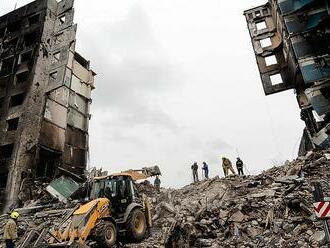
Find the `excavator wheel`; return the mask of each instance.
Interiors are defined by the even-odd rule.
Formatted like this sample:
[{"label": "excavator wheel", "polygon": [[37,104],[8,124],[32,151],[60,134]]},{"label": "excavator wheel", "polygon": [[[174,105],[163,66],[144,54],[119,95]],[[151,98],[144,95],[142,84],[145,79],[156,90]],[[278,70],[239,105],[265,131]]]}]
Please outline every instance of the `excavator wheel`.
[{"label": "excavator wheel", "polygon": [[107,248],[111,248],[115,247],[117,238],[117,231],[115,225],[111,221],[101,220],[96,226],[94,229],[93,233],[96,241],[98,243],[98,247]]},{"label": "excavator wheel", "polygon": [[146,219],[144,212],[140,209],[138,208],[132,210],[127,220],[126,225],[127,237],[137,242],[142,240],[145,238],[147,226]]}]

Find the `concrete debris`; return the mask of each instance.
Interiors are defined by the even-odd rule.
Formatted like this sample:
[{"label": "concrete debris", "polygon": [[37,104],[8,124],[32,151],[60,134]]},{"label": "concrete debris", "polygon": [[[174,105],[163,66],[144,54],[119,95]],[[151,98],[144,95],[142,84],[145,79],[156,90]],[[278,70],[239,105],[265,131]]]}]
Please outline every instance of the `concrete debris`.
[{"label": "concrete debris", "polygon": [[[280,167],[275,167],[255,176],[220,178],[211,179],[192,184],[179,189],[162,189],[162,193],[155,196],[151,185],[144,184],[146,194],[153,199],[154,219],[154,227],[149,238],[139,244],[128,244],[124,247],[136,248],[153,247],[163,247],[167,248],[178,247],[295,247],[322,247],[325,239],[322,223],[316,220],[313,211],[313,192],[312,182],[321,181],[325,191],[325,195],[329,195],[330,185],[328,178],[330,174],[329,168],[330,162],[327,158],[329,152],[314,151]],[[291,173],[299,167],[296,176]]]},{"label": "concrete debris", "polygon": [[[330,185],[328,178],[330,174],[329,167],[330,163],[327,159],[323,160],[327,152],[316,151],[307,156],[301,157],[280,167],[274,167],[255,176],[221,178],[217,177],[188,185],[180,189],[168,189],[162,188],[160,193],[155,193],[155,187],[147,181],[137,184],[138,191],[150,197],[153,211],[153,226],[148,237],[142,243],[122,244],[119,247],[140,248],[152,247],[156,248],[197,247],[285,247],[322,247],[325,243],[325,236],[321,222],[316,220],[313,210],[313,192],[312,182],[321,181],[325,195],[329,195]],[[29,247],[45,247],[45,239],[51,226],[60,224],[79,206],[78,201],[71,200],[64,203],[55,198],[47,197],[43,191],[44,197],[31,202],[23,208],[17,209],[23,215],[19,222],[20,238],[17,244],[20,248]],[[0,235],[2,235],[4,224],[9,216],[3,214],[0,218]],[[297,175],[289,175],[298,163],[301,169]]]}]

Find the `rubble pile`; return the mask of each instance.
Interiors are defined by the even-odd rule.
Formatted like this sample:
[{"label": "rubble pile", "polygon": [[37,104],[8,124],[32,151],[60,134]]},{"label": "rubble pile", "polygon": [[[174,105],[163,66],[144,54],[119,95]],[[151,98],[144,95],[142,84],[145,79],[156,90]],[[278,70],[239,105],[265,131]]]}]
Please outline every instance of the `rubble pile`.
[{"label": "rubble pile", "polygon": [[[306,156],[297,159],[282,166],[272,168],[256,176],[230,176],[226,178],[217,177],[188,185],[180,189],[161,189],[161,193],[157,194],[155,188],[147,181],[136,185],[139,191],[151,199],[153,210],[153,226],[147,238],[142,243],[128,244],[123,244],[124,247],[135,248],[159,247],[172,248],[197,247],[318,247],[324,246],[325,238],[321,221],[317,220],[313,211],[313,182],[321,182],[326,196],[330,196],[330,170],[330,150],[309,152]],[[77,200],[66,203],[52,200],[40,186],[37,191],[40,198],[25,204],[23,208],[17,210],[21,215],[19,223],[19,234],[18,247],[31,247],[30,244],[37,243],[37,237],[45,237],[51,227],[58,225],[67,219],[79,205]],[[0,220],[0,236],[7,219],[9,215],[1,215]]]},{"label": "rubble pile", "polygon": [[147,247],[243,247],[320,247],[326,242],[321,222],[316,219],[313,210],[313,182],[321,182],[326,197],[330,192],[329,182],[330,151],[315,151],[308,154],[282,166],[272,168],[258,175],[242,177],[234,176],[222,179],[218,177],[189,185],[177,190],[171,189],[162,189],[161,193],[152,199],[154,211],[154,226],[149,238],[142,243],[126,245],[126,247],[138,248]]},{"label": "rubble pile", "polygon": [[[39,246],[33,246],[36,247],[45,247],[45,242],[41,238],[45,238],[48,233],[48,230],[55,225],[60,225],[62,221],[68,218],[76,208],[71,206],[66,206],[60,203],[52,204],[36,206],[32,206],[19,209],[21,216],[18,222],[18,229],[19,239],[16,244],[19,247],[32,247],[32,245],[39,243]],[[3,234],[4,227],[8,219],[8,215],[4,215],[0,216],[0,236],[4,235]],[[0,248],[4,248],[5,246],[1,241]],[[39,238],[41,240],[36,240]]]}]

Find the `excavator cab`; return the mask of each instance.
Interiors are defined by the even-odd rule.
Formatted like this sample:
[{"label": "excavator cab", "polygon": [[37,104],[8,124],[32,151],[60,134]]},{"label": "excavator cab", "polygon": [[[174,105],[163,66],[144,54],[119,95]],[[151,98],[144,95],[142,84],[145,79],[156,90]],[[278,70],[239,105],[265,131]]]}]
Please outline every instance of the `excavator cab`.
[{"label": "excavator cab", "polygon": [[160,169],[156,166],[155,167],[143,168],[140,170],[131,170],[107,176],[98,177],[94,178],[89,197],[91,201],[78,207],[69,218],[63,220],[61,224],[52,228],[50,232],[52,237],[49,241],[49,247],[78,247],[76,246],[71,246],[76,244],[80,247],[92,246],[89,242],[95,242],[97,247],[109,248],[114,247],[118,236],[124,236],[125,240],[140,241],[146,237],[147,228],[152,226],[151,208],[147,197],[141,196],[138,192],[135,186],[134,181],[147,178],[156,175],[160,175]]},{"label": "excavator cab", "polygon": [[97,178],[94,183],[92,188],[90,197],[91,199],[104,198],[108,198],[110,201],[110,208],[114,219],[118,219],[123,217],[125,213],[128,206],[134,202],[141,204],[140,198],[132,180],[130,176],[121,175],[119,176],[111,176],[103,178]]}]

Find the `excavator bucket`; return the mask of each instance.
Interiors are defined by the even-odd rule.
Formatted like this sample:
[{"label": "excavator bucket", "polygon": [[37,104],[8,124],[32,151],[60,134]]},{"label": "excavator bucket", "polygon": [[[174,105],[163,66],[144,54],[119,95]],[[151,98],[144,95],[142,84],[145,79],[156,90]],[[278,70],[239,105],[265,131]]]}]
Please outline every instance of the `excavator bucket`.
[{"label": "excavator bucket", "polygon": [[146,167],[142,168],[143,174],[144,174],[149,177],[154,176],[161,175],[161,172],[158,166],[154,166],[150,167]]}]

